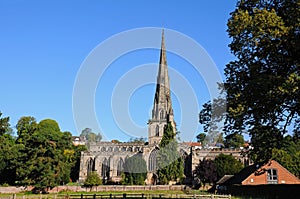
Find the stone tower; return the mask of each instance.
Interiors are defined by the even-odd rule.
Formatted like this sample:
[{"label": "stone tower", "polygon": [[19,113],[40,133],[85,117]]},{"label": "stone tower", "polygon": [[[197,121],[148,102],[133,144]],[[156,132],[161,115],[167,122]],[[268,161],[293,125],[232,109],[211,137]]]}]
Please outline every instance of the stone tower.
[{"label": "stone tower", "polygon": [[170,90],[170,85],[168,71],[166,53],[164,38],[164,29],[162,32],[162,40],[161,44],[160,57],[158,73],[157,79],[156,90],[155,94],[153,107],[152,112],[152,118],[148,122],[148,138],[149,144],[159,144],[160,140],[162,139],[164,130],[164,126],[169,122],[171,123],[175,133],[176,127],[176,123],[175,125],[172,104]]}]

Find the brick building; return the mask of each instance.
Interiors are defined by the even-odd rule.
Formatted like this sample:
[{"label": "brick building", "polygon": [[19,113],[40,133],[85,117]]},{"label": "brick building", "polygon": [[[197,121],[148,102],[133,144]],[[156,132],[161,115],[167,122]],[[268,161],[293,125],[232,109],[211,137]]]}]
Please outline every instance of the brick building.
[{"label": "brick building", "polygon": [[300,184],[300,180],[281,165],[276,161],[272,160],[267,163],[261,166],[254,164],[243,169],[237,174],[233,176],[225,176],[221,179],[219,181],[217,184],[225,186],[228,185],[257,185],[280,184]]}]

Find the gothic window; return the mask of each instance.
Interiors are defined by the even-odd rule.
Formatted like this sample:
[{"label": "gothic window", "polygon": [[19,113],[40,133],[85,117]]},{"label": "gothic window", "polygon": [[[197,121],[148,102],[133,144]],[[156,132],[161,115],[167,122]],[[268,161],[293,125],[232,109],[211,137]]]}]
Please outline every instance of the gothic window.
[{"label": "gothic window", "polygon": [[158,125],[156,126],[155,135],[158,136],[159,136],[159,126]]},{"label": "gothic window", "polygon": [[155,149],[150,153],[148,165],[148,169],[151,173],[152,172],[156,171],[157,167],[157,154],[158,150]]},{"label": "gothic window", "polygon": [[160,112],[160,119],[163,120],[164,118],[164,113],[162,109]]},{"label": "gothic window", "polygon": [[109,159],[107,159],[105,158],[102,163],[102,168],[101,175],[105,181],[109,179],[110,172]]},{"label": "gothic window", "polygon": [[124,170],[124,162],[122,158],[120,158],[118,162],[117,171],[117,176],[121,176],[121,175]]},{"label": "gothic window", "polygon": [[90,158],[87,162],[87,173],[89,173],[95,170],[95,162],[93,158]]},{"label": "gothic window", "polygon": [[140,147],[135,147],[135,150],[133,151],[138,152],[140,151]]},{"label": "gothic window", "polygon": [[267,183],[270,184],[277,184],[278,182],[278,174],[276,169],[268,169],[267,172]]}]

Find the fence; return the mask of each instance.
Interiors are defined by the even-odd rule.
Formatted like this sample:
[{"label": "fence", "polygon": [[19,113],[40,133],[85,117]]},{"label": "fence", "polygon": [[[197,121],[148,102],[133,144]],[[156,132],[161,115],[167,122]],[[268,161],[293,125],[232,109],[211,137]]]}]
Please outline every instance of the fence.
[{"label": "fence", "polygon": [[0,196],[1,199],[231,199],[231,195],[218,195],[210,194],[212,195],[186,194],[145,194],[141,193],[137,194],[131,193],[124,193],[122,194],[76,194],[72,195],[66,194],[52,194],[48,195],[48,194],[44,195],[40,194],[41,195],[17,195],[15,194],[2,197]]}]

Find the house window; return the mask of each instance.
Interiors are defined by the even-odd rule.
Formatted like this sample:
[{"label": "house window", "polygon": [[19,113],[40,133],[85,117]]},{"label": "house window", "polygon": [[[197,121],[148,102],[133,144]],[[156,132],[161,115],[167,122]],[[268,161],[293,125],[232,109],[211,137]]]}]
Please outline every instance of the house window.
[{"label": "house window", "polygon": [[268,169],[267,172],[267,183],[270,184],[277,184],[278,182],[278,174],[276,169]]}]

